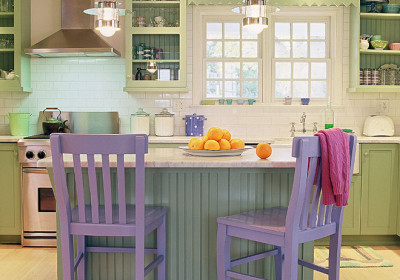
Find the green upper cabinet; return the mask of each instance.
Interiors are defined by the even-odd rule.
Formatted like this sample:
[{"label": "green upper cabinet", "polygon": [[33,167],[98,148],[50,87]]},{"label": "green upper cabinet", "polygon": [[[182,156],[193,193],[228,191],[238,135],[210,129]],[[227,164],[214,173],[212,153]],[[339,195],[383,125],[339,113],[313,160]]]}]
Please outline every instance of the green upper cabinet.
[{"label": "green upper cabinet", "polygon": [[[400,82],[398,78],[391,78],[391,73],[385,73],[385,79],[382,73],[376,72],[377,79],[367,82],[361,77],[360,69],[378,70],[382,65],[389,64],[395,64],[400,68],[400,51],[389,50],[389,43],[400,43],[400,14],[378,13],[369,13],[365,6],[357,7],[351,6],[350,45],[350,86],[347,92],[398,92],[400,89]],[[383,41],[388,41],[388,45],[382,50],[377,50],[372,48],[371,43],[369,49],[363,50],[360,49],[360,34],[377,35],[381,35]],[[391,0],[391,4],[400,4],[400,0]],[[393,71],[394,77],[397,75],[396,71]]]},{"label": "green upper cabinet", "polygon": [[18,150],[16,143],[0,143],[0,176],[1,180],[0,185],[0,235],[16,236],[21,234],[20,189],[20,169],[17,156]]},{"label": "green upper cabinet", "polygon": [[30,5],[31,1],[27,0],[4,0],[0,2],[0,69],[4,71],[15,70],[15,76],[6,77],[4,72],[0,75],[0,91],[20,91],[31,92],[30,61],[30,57],[24,54],[24,49],[30,46]]},{"label": "green upper cabinet", "polygon": [[361,235],[393,235],[397,234],[397,225],[398,213],[397,209],[398,191],[398,144],[362,144],[362,187],[361,210]]},{"label": "green upper cabinet", "polygon": [[136,1],[128,0],[125,7],[131,7],[132,15],[126,18],[126,86],[124,90],[128,92],[175,91],[187,91],[186,58],[186,0],[170,1]]}]

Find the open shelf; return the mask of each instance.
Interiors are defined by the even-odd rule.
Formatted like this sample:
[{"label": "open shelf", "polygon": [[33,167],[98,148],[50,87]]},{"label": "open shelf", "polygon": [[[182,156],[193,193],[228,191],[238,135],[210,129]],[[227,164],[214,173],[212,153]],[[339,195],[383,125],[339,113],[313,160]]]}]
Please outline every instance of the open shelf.
[{"label": "open shelf", "polygon": [[180,1],[132,1],[132,3],[135,7],[142,8],[155,7],[164,8],[173,7],[171,6],[179,7],[180,3]]},{"label": "open shelf", "polygon": [[132,33],[139,34],[178,34],[181,32],[181,28],[179,27],[132,27]]},{"label": "open shelf", "polygon": [[137,63],[147,63],[149,61],[155,61],[157,63],[178,63],[181,61],[179,60],[162,60],[164,59],[156,60],[151,59],[147,60],[139,60],[135,59],[133,60],[132,61],[132,62]]},{"label": "open shelf", "polygon": [[360,18],[371,19],[400,19],[400,13],[360,13]]},{"label": "open shelf", "polygon": [[14,12],[0,12],[0,18],[3,17],[13,17],[14,16]]},{"label": "open shelf", "polygon": [[354,92],[352,93],[361,92],[400,92],[400,86],[396,86],[380,85],[361,85],[354,88],[349,88],[348,87],[347,92]]},{"label": "open shelf", "polygon": [[13,47],[11,50],[11,48],[9,49],[0,49],[0,52],[14,52],[14,51]]},{"label": "open shelf", "polygon": [[392,50],[379,50],[370,49],[366,50],[360,50],[360,54],[377,55],[400,55],[400,51]]}]

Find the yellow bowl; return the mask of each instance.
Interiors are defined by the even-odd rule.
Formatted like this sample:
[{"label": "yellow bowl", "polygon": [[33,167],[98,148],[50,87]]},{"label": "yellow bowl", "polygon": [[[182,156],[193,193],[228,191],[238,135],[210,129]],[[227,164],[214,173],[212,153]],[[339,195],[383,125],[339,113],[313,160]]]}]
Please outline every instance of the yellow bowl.
[{"label": "yellow bowl", "polygon": [[381,50],[385,49],[388,43],[388,41],[372,41],[370,42],[373,48],[377,50]]}]

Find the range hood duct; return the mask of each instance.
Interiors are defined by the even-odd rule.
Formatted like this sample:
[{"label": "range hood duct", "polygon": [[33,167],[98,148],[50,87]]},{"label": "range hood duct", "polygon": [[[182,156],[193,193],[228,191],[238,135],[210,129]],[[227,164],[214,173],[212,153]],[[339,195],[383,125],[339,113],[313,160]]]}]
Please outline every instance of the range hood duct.
[{"label": "range hood duct", "polygon": [[92,0],[62,0],[62,4],[61,9],[62,13],[61,26],[62,29],[53,34],[29,48],[25,49],[25,53],[33,56],[42,57],[81,57],[85,56],[89,57],[113,57],[120,56],[120,53],[112,47],[96,34],[91,27],[92,27],[92,21],[91,16],[84,13],[83,10],[92,7]]}]

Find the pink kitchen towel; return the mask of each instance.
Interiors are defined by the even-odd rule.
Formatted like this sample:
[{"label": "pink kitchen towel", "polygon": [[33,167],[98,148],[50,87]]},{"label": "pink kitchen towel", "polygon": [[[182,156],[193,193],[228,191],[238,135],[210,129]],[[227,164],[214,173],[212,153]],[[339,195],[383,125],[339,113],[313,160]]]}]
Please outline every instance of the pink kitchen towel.
[{"label": "pink kitchen towel", "polygon": [[334,128],[326,130],[322,130],[314,135],[319,136],[321,147],[322,173],[322,187],[323,205],[331,205],[336,203],[336,206],[344,206],[348,205],[350,182],[350,166],[349,143],[349,136],[339,128]]}]

